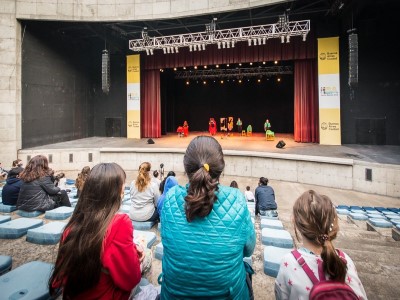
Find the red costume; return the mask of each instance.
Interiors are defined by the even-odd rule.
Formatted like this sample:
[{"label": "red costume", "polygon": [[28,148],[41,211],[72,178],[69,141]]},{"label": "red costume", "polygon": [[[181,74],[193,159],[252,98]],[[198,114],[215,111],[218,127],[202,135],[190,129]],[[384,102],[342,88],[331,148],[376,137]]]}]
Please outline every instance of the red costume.
[{"label": "red costume", "polygon": [[189,132],[189,127],[187,121],[184,121],[183,126],[183,132],[185,137],[187,137]]},{"label": "red costume", "polygon": [[[103,242],[103,248],[101,262],[103,271],[101,272],[100,279],[96,286],[79,295],[74,299],[113,299],[124,300],[129,298],[132,289],[140,282],[141,278],[140,262],[137,254],[136,246],[133,241],[133,228],[132,223],[127,214],[116,214],[110,224],[106,232]],[[68,229],[63,233],[68,235]]]},{"label": "red costume", "polygon": [[216,133],[216,123],[214,119],[215,118],[210,118],[209,125],[209,132],[211,135],[215,135]]}]

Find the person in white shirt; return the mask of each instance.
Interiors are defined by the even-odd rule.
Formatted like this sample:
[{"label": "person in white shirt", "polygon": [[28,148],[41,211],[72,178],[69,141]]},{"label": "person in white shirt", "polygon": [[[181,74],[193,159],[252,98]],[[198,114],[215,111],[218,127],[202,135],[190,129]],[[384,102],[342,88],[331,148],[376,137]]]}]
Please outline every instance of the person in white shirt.
[{"label": "person in white shirt", "polygon": [[[325,274],[325,279],[339,282],[347,284],[352,289],[359,299],[367,299],[366,293],[357,273],[354,263],[348,255],[344,253],[345,262],[339,255],[332,242],[336,237],[339,230],[336,210],[331,201],[326,195],[320,195],[314,191],[310,190],[302,194],[296,201],[293,208],[293,217],[295,233],[298,240],[299,240],[298,232],[303,242],[303,247],[297,250],[318,280],[319,277],[318,266],[322,267],[321,272]],[[275,283],[275,293],[276,299],[309,299],[310,292],[313,286],[313,283],[291,252],[283,257]]]},{"label": "person in white shirt", "polygon": [[255,201],[255,197],[252,191],[250,191],[250,186],[248,186],[247,185],[246,190],[244,193],[246,200],[246,201],[250,202],[254,202]]},{"label": "person in white shirt", "polygon": [[156,170],[154,170],[153,173],[152,181],[156,182],[159,188],[161,181],[158,177],[159,176],[159,172]]},{"label": "person in white shirt", "polygon": [[156,207],[157,207],[158,199],[160,195],[159,190],[157,183],[152,180],[149,173],[152,165],[148,162],[143,162],[139,168],[139,173],[136,180],[132,181],[130,188],[130,196],[132,202],[129,214],[131,220],[144,222],[147,221],[157,221],[159,217]]}]

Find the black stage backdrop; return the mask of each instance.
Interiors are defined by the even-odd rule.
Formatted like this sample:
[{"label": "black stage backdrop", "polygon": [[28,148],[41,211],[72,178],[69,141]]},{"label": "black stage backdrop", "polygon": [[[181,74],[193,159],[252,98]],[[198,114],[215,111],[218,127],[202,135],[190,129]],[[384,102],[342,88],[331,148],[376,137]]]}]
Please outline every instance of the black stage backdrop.
[{"label": "black stage backdrop", "polygon": [[236,132],[236,118],[240,117],[243,123],[243,130],[251,123],[254,132],[263,132],[263,126],[266,119],[270,120],[273,132],[286,133],[293,133],[294,127],[294,82],[293,75],[282,75],[279,83],[276,76],[268,78],[263,77],[258,84],[257,78],[243,79],[242,82],[224,79],[224,83],[220,84],[221,79],[207,80],[205,85],[202,80],[195,81],[191,80],[189,85],[186,85],[186,80],[174,80],[174,71],[169,69],[161,73],[162,129],[162,133],[169,132],[175,132],[178,126],[182,125],[185,120],[189,122],[190,131],[208,131],[208,121],[210,117],[214,117],[219,125],[219,118],[233,116]]}]

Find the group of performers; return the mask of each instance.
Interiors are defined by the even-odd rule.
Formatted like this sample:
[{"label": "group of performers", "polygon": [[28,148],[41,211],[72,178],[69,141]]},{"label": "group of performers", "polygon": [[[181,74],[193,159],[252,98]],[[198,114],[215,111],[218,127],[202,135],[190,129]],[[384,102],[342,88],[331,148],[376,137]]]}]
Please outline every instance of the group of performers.
[{"label": "group of performers", "polygon": [[[229,117],[227,118],[220,118],[220,131],[223,132],[227,133],[228,136],[233,129],[234,125],[233,117]],[[177,132],[179,137],[187,137],[189,133],[189,126],[187,121],[185,120],[182,126],[177,127]],[[211,117],[209,120],[209,131],[210,135],[214,136],[217,132],[217,125],[215,119]],[[239,135],[240,134],[242,133],[242,121],[239,117],[236,123],[236,124]],[[265,122],[264,125],[264,131],[267,132],[271,130],[271,124],[268,118]]]}]

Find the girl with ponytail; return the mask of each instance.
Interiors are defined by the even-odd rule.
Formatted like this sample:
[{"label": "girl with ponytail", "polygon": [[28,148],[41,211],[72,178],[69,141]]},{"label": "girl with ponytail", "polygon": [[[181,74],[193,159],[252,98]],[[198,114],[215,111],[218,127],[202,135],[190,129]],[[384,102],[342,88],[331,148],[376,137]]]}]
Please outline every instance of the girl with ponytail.
[{"label": "girl with ponytail", "polygon": [[192,140],[186,151],[183,162],[189,182],[185,187],[177,185],[173,187],[166,193],[161,214],[161,236],[164,249],[162,268],[162,282],[161,299],[235,299],[246,300],[251,298],[251,286],[246,284],[246,273],[243,257],[251,256],[254,250],[256,237],[254,229],[244,196],[239,189],[219,185],[219,179],[225,165],[222,148],[215,138],[206,136],[200,136]]},{"label": "girl with ponytail", "polygon": [[[367,299],[363,286],[359,278],[354,264],[350,257],[342,252],[344,256],[345,260],[340,257],[339,253],[335,248],[332,242],[337,236],[339,229],[338,219],[335,208],[330,200],[327,196],[319,194],[313,190],[309,190],[302,194],[296,201],[293,207],[293,219],[296,238],[303,241],[303,247],[297,250],[301,255],[316,277],[319,278],[318,265],[322,263],[322,269],[325,274],[325,278],[334,281],[349,285],[360,299]],[[296,260],[292,253],[290,253],[283,257],[275,285],[275,293],[277,299],[308,299],[313,284],[305,272]]]},{"label": "girl with ponytail", "polygon": [[143,162],[139,167],[138,175],[136,180],[131,183],[130,192],[131,200],[132,204],[129,213],[130,218],[134,221],[139,221],[143,222],[148,221],[156,221],[160,218],[156,209],[159,196],[160,196],[158,184],[152,180],[150,175],[151,165],[149,162]]}]

